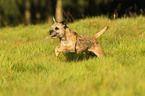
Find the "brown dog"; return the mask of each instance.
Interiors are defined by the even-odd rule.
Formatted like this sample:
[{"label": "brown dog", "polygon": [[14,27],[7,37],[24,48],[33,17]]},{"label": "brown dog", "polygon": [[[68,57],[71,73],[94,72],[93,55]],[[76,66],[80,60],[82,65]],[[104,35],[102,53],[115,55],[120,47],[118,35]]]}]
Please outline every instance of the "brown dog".
[{"label": "brown dog", "polygon": [[67,27],[66,22],[63,22],[65,21],[58,23],[53,17],[54,25],[52,26],[52,30],[49,31],[49,35],[50,34],[52,38],[59,38],[61,43],[61,46],[55,48],[55,53],[57,57],[60,54],[58,53],[65,52],[73,52],[77,53],[86,52],[92,52],[99,57],[103,57],[104,55],[104,53],[100,45],[97,41],[96,39],[105,32],[108,28],[108,26],[106,27],[102,30],[96,34],[92,37],[84,37],[79,35],[75,32],[71,30],[71,29]]}]

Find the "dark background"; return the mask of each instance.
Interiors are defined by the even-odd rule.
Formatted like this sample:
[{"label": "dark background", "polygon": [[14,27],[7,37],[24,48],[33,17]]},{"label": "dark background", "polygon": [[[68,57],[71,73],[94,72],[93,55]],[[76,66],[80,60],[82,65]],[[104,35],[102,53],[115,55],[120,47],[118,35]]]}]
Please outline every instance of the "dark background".
[{"label": "dark background", "polygon": [[[135,17],[139,15],[145,15],[145,0],[61,0],[62,2],[62,9],[63,19],[68,22],[72,22],[78,19],[83,18],[94,16],[105,15],[109,17],[110,19],[124,17]],[[21,24],[26,24],[24,25],[32,24],[36,24],[40,23],[49,22],[55,14],[56,10],[56,5],[58,1],[59,0],[0,0],[0,27],[9,26],[15,26]]]}]

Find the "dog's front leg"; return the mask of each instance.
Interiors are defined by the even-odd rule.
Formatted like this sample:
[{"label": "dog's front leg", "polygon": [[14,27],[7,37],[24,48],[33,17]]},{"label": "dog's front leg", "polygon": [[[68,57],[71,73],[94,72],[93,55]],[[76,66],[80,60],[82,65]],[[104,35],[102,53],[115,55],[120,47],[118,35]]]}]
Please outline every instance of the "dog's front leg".
[{"label": "dog's front leg", "polygon": [[59,53],[64,52],[75,52],[75,49],[70,46],[71,47],[67,46],[62,46],[60,47],[56,47],[55,50],[55,55],[58,56],[59,56]]},{"label": "dog's front leg", "polygon": [[58,56],[60,52],[60,50],[59,52],[60,47],[56,47],[55,50],[55,55]]}]

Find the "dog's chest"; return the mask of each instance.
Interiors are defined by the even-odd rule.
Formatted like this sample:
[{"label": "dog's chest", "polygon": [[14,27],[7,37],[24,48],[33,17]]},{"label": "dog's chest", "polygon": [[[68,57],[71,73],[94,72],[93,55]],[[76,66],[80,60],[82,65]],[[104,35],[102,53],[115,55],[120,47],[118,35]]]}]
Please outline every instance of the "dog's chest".
[{"label": "dog's chest", "polygon": [[76,39],[75,41],[74,38],[70,37],[66,37],[68,38],[64,37],[62,38],[61,39],[61,46],[75,46]]},{"label": "dog's chest", "polygon": [[68,45],[67,38],[61,38],[61,46],[67,46]]}]

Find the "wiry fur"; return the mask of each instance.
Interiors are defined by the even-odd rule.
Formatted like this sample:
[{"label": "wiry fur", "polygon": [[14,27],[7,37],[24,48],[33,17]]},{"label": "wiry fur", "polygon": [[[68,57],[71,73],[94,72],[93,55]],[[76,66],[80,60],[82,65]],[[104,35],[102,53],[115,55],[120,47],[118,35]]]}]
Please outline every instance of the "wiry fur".
[{"label": "wiry fur", "polygon": [[61,46],[55,48],[55,53],[57,57],[60,54],[58,53],[65,52],[73,52],[77,53],[86,52],[92,52],[99,57],[103,57],[104,55],[104,53],[100,45],[97,41],[96,39],[105,32],[108,28],[109,27],[106,27],[102,30],[96,34],[92,37],[86,37],[78,35],[77,33],[73,31],[69,28],[67,27],[65,22],[61,22],[59,23],[54,19],[53,19],[54,21],[54,25],[52,26],[52,30],[49,31],[51,32],[49,32],[53,39],[54,38],[59,38],[61,43]]}]

